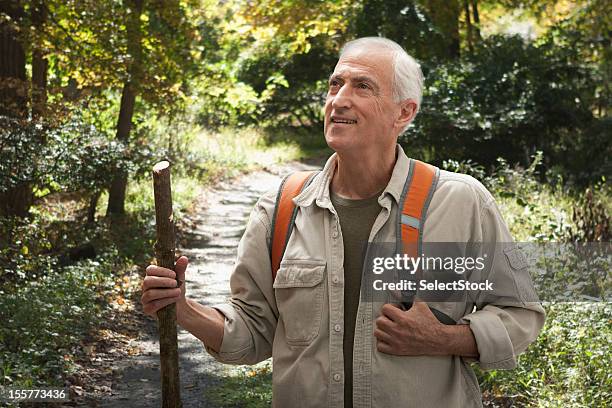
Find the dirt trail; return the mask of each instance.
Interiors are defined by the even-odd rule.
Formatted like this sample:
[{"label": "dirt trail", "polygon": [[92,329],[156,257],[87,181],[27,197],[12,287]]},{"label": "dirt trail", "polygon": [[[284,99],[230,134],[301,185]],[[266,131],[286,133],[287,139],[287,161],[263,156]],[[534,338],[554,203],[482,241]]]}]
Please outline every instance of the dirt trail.
[{"label": "dirt trail", "polygon": [[[296,162],[271,167],[244,175],[204,191],[198,200],[189,222],[190,226],[183,234],[184,246],[179,249],[191,260],[186,275],[188,296],[206,305],[222,302],[229,296],[229,278],[235,258],[238,243],[253,205],[261,194],[268,190],[278,188],[282,177],[290,171],[321,168],[323,160],[316,160],[308,164]],[[111,408],[126,407],[134,408],[159,406],[161,387],[159,377],[159,345],[156,339],[156,326],[154,321],[149,320],[139,337],[132,345],[142,350],[141,354],[116,363],[119,381],[112,383],[111,394],[99,402],[99,406]],[[182,400],[184,408],[213,407],[212,403],[206,400],[205,388],[220,382],[227,369],[207,354],[200,341],[188,332],[180,329],[178,335]]]}]

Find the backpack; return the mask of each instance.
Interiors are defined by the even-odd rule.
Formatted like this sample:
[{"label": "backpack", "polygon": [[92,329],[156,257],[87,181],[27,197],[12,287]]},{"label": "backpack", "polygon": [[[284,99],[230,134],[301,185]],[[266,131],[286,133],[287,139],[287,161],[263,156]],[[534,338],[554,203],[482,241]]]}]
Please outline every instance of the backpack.
[{"label": "backpack", "polygon": [[[436,187],[439,175],[439,169],[429,164],[416,160],[411,160],[408,173],[401,196],[399,205],[403,209],[398,215],[397,239],[403,246],[403,251],[411,256],[415,256],[421,252],[422,240],[422,227],[428,207]],[[293,202],[293,198],[297,197],[313,180],[318,171],[299,171],[286,176],[279,187],[272,223],[272,233],[270,254],[273,280],[276,276],[288,242],[292,232],[297,212],[297,208]]]},{"label": "backpack", "polygon": [[[422,251],[422,236],[425,217],[439,178],[439,168],[424,162],[412,159],[400,199],[399,205],[403,210],[398,214],[397,227],[397,242],[402,245],[403,252],[414,258]],[[297,208],[293,202],[293,198],[297,197],[312,181],[319,171],[299,171],[286,176],[283,180],[278,191],[272,223],[272,232],[270,253],[273,282],[275,278],[292,232],[297,212]],[[430,307],[431,311],[441,323],[448,325],[456,324],[455,320],[437,309]],[[406,311],[412,306],[412,302],[401,302]]]}]

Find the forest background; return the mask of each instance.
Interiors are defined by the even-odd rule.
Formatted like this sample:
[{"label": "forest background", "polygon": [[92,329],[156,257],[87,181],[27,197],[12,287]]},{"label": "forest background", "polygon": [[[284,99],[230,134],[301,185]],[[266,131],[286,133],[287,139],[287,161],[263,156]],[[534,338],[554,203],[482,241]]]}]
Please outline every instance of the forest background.
[{"label": "forest background", "polygon": [[[165,0],[0,0],[0,385],[38,386],[66,384],[83,349],[82,343],[118,305],[132,305],[138,297],[139,272],[152,259],[153,215],[150,169],[161,158],[172,161],[177,220],[189,209],[201,187],[271,163],[328,154],[322,135],[322,111],[328,79],[343,43],[358,36],[379,35],[395,40],[421,63],[426,79],[421,114],[399,140],[410,155],[450,170],[465,172],[479,178],[494,194],[518,242],[610,242],[610,102],[612,7],[608,1],[474,0],[265,0],[257,1]],[[490,406],[612,406],[611,314],[608,273],[591,274],[586,285],[582,268],[566,264],[560,277],[575,284],[589,302],[545,303],[549,318],[540,339],[522,356],[517,370],[478,372],[480,382]],[[227,379],[226,388],[219,390],[220,405],[270,403],[269,366]]]}]

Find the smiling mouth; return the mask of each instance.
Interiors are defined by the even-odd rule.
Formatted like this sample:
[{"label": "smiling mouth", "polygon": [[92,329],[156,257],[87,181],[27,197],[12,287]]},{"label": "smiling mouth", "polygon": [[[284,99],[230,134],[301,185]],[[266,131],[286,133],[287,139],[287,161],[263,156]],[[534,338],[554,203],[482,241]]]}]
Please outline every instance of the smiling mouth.
[{"label": "smiling mouth", "polygon": [[331,122],[333,123],[346,124],[355,124],[358,122],[355,120],[345,119],[331,118]]}]

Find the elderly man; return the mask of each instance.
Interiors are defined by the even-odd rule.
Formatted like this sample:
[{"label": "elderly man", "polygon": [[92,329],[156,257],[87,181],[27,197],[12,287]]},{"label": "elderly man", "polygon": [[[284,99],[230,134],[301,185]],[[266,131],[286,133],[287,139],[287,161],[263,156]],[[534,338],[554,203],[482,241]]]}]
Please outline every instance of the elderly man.
[{"label": "elderly man", "polygon": [[[184,282],[187,258],[177,260],[176,272],[150,265],[143,283],[142,304],[149,315],[176,301],[178,323],[201,340],[210,354],[223,363],[253,364],[273,356],[273,406],[286,407],[482,407],[480,388],[467,361],[475,361],[484,369],[505,369],[515,367],[517,357],[536,337],[544,322],[544,311],[537,302],[525,300],[524,292],[534,289],[524,266],[508,253],[491,260],[491,280],[509,290],[497,304],[482,297],[465,296],[459,301],[435,305],[457,324],[443,324],[426,303],[418,300],[407,311],[388,298],[378,300],[367,286],[370,271],[364,263],[366,248],[373,244],[396,241],[404,186],[413,164],[396,141],[417,114],[421,102],[422,76],[419,65],[397,44],[384,38],[363,38],[345,44],[330,80],[325,107],[325,139],[334,152],[324,167],[294,199],[296,209],[294,223],[277,272],[273,276],[270,252],[277,191],[264,195],[255,206],[239,246],[237,261],[230,281],[232,295],[229,303],[207,307],[185,297],[185,284],[178,290],[174,278]],[[513,241],[490,193],[474,178],[439,170],[428,201],[427,224],[420,224],[422,242],[509,242]]]}]

